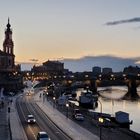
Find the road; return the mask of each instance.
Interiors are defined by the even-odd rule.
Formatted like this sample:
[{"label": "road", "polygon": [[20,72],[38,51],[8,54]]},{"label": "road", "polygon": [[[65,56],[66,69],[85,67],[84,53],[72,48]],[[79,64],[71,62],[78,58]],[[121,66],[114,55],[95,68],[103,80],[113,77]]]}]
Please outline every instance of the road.
[{"label": "road", "polygon": [[[92,122],[92,118],[91,117],[87,112],[87,111],[80,109],[85,118],[85,120],[83,121],[79,121],[75,120],[72,116],[73,110],[73,108],[69,107],[69,115],[68,117],[76,123],[83,127],[84,128],[88,130],[94,134],[100,137],[101,135],[101,139],[104,140],[119,140],[117,139],[121,140],[125,139],[130,140],[134,140],[139,139],[135,137],[134,132],[133,134],[126,129],[122,129],[118,127],[113,128],[107,127],[101,127]],[[67,114],[67,110],[65,106],[62,108],[58,107],[58,105],[56,105],[56,107],[59,111],[65,115]]]},{"label": "road", "polygon": [[[34,101],[33,101],[31,96],[27,96],[23,95],[23,96],[18,97],[16,101],[16,105],[19,116],[24,129],[28,139],[31,140],[36,140],[37,133],[40,131],[46,131],[52,140],[71,140],[71,138],[70,138],[61,130],[50,120],[42,110],[38,107]],[[36,123],[34,124],[28,124],[27,121],[27,115],[28,115],[30,114],[34,115],[35,119],[36,119]]]},{"label": "road", "polygon": [[[17,98],[17,102],[16,103],[18,112],[23,126],[25,130],[27,136],[29,140],[35,140],[38,132],[44,130],[42,131],[46,131],[51,138],[51,140],[68,140],[72,139],[70,138],[57,127],[42,111],[36,104],[32,98],[32,96],[27,96],[23,95],[23,97],[21,97]],[[101,134],[102,140],[109,140],[107,139],[114,140],[119,140],[117,139],[124,140],[122,139],[133,140],[137,138],[131,134],[130,136],[129,134],[131,133],[128,133],[124,131],[120,131],[120,129],[118,128],[103,128],[102,126],[102,136]],[[99,136],[101,131],[100,127],[95,125],[92,123],[90,118],[85,114],[84,113],[85,119],[85,121],[81,122],[82,121],[77,121],[73,119],[71,114],[72,114],[70,107],[69,110],[69,115],[68,117],[80,125],[87,129],[94,134]],[[33,114],[35,117],[37,121],[37,123],[33,125],[29,125],[26,121],[28,113],[29,114]],[[66,115],[66,111],[65,107],[63,108],[59,108],[55,103],[55,108],[56,108],[65,115]],[[41,99],[35,101],[38,102],[46,102],[45,100],[43,101],[43,97]],[[46,100],[48,100],[51,102],[50,98]]]}]

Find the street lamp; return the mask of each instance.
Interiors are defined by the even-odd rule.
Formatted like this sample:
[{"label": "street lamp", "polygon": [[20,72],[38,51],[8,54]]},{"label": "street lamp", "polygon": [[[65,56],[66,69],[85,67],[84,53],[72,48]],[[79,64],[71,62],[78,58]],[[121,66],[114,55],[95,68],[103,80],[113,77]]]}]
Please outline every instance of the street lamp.
[{"label": "street lamp", "polygon": [[68,111],[69,105],[70,104],[66,103],[67,114],[66,115],[68,119]]},{"label": "street lamp", "polygon": [[101,74],[98,76],[100,81],[102,80],[102,75]]},{"label": "street lamp", "polygon": [[48,101],[48,92],[46,92],[46,97]]},{"label": "street lamp", "polygon": [[100,123],[103,123],[104,122],[103,118],[99,117],[99,119],[98,119]]},{"label": "street lamp", "polygon": [[53,97],[53,103],[54,101],[53,106],[54,108],[55,106],[55,99],[57,98]]},{"label": "street lamp", "polygon": [[98,120],[100,124],[100,140],[102,139],[102,126],[101,125],[104,121],[104,120],[101,115],[102,115],[102,104],[100,100],[98,98],[98,100],[100,104],[100,113],[101,113],[99,118],[98,119]]},{"label": "street lamp", "polygon": [[102,104],[100,100],[98,99],[99,104],[100,102],[100,112],[102,115]]}]

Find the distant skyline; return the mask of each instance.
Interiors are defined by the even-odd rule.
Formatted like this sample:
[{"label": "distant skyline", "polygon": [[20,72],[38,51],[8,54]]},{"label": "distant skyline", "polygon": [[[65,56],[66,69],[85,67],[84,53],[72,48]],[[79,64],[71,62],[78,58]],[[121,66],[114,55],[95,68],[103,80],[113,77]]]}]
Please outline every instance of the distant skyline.
[{"label": "distant skyline", "polygon": [[[140,63],[138,62],[140,58],[139,57],[133,58],[123,58],[111,56],[87,56],[85,57],[84,57],[76,59],[64,59],[60,61],[64,63],[64,68],[67,69],[68,69],[73,72],[77,72],[92,71],[92,68],[96,66],[98,66],[102,68],[103,68],[107,67],[112,68],[113,72],[121,72],[123,71],[125,67],[132,66],[136,66],[140,67]],[[27,70],[31,70],[31,69],[35,63],[30,63],[28,62],[29,63],[24,62],[26,63],[21,63],[21,67],[22,71]],[[36,65],[43,65],[41,64],[40,64],[36,63]]]},{"label": "distant skyline", "polygon": [[16,56],[16,62],[36,62],[34,61],[41,63],[49,59],[64,59],[68,58],[75,59],[81,58],[85,56],[92,56],[96,57],[98,56],[109,55],[124,58],[131,58],[140,57],[140,7],[140,1],[136,0],[23,0],[1,0],[0,7],[0,49],[2,50],[2,46],[4,38],[4,32],[7,22],[9,16],[10,20],[10,23],[13,30],[14,52]]}]

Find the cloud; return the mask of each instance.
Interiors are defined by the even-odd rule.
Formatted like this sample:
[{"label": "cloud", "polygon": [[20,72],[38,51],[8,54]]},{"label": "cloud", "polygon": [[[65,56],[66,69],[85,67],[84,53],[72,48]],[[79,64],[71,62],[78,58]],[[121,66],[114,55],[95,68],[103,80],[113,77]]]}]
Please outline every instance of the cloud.
[{"label": "cloud", "polygon": [[[92,71],[92,67],[97,66],[102,67],[100,68],[108,67],[112,68],[114,72],[116,72],[123,71],[124,67],[132,66],[136,66],[140,67],[140,57],[128,58],[117,57],[115,56],[107,55],[105,56],[87,56],[77,59],[64,59],[60,61],[64,63],[64,67],[69,70],[75,72]],[[19,62],[17,63],[22,65],[21,66],[22,71],[29,70],[34,66],[34,63],[28,62]],[[42,65],[41,62],[40,65]]]},{"label": "cloud", "polygon": [[30,61],[35,62],[39,61],[37,60],[39,59],[30,59]]},{"label": "cloud", "polygon": [[98,66],[102,68],[107,67],[111,67],[115,73],[116,72],[123,71],[124,67],[127,67],[131,65],[132,66],[140,66],[140,59],[139,57],[131,58],[124,58],[113,56],[108,55],[104,56],[87,56],[77,59],[63,59],[64,64],[65,68],[66,68],[74,72],[78,71],[80,72],[87,71],[91,71],[93,66]]},{"label": "cloud", "polygon": [[140,17],[136,17],[134,18],[128,19],[115,21],[108,22],[104,25],[108,25],[109,26],[121,24],[128,23],[140,22]]}]

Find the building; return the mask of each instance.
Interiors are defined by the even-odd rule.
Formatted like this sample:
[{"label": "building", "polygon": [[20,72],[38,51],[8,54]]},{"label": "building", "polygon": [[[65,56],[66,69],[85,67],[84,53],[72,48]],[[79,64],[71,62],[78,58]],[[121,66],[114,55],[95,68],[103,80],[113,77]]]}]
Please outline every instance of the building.
[{"label": "building", "polygon": [[97,75],[101,74],[101,67],[96,66],[92,68],[93,75],[97,76]]},{"label": "building", "polygon": [[0,80],[1,78],[0,83],[0,89],[3,88],[7,91],[11,90],[15,90],[14,91],[20,88],[21,88],[22,84],[22,79],[20,73],[20,65],[15,65],[15,61],[14,48],[14,44],[12,38],[12,31],[9,18],[8,19],[8,23],[5,30],[5,38],[3,44],[3,50],[0,50]]},{"label": "building", "polygon": [[112,72],[112,68],[106,67],[104,68],[102,68],[102,74],[111,74]]},{"label": "building", "polygon": [[41,79],[43,78],[44,79],[52,78],[58,76],[63,75],[65,71],[64,67],[64,63],[62,63],[58,61],[51,61],[49,60],[45,62],[41,65],[39,66],[35,66],[31,69],[31,73],[35,76],[34,77]]},{"label": "building", "polygon": [[125,67],[123,71],[123,73],[127,74],[131,74],[135,75],[140,74],[140,68],[137,66],[128,66],[130,67]]},{"label": "building", "polygon": [[49,74],[62,74],[64,70],[64,63],[62,63],[58,61],[49,61],[49,60],[45,62],[44,61],[43,65],[46,69]]},{"label": "building", "polygon": [[0,71],[14,71],[15,67],[15,63],[14,65],[15,60],[15,56],[13,51],[14,47],[14,44],[12,40],[12,31],[10,27],[11,27],[11,26],[9,22],[9,18],[8,21],[7,27],[5,31],[5,38],[3,44],[3,51],[0,50]]}]

